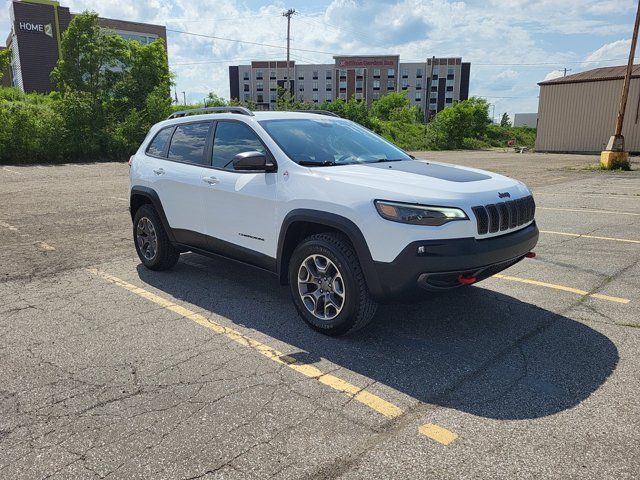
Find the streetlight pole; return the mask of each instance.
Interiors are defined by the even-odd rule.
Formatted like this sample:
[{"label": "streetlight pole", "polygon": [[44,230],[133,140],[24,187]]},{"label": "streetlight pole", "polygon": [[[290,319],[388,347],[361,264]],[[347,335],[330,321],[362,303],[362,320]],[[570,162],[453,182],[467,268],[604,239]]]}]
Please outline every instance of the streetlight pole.
[{"label": "streetlight pole", "polygon": [[630,167],[629,162],[629,154],[625,149],[624,137],[622,133],[631,80],[632,73],[640,26],[640,0],[639,0],[634,27],[629,57],[616,122],[615,133],[610,139],[606,149],[601,155],[601,165],[606,169],[619,168],[627,169]]}]

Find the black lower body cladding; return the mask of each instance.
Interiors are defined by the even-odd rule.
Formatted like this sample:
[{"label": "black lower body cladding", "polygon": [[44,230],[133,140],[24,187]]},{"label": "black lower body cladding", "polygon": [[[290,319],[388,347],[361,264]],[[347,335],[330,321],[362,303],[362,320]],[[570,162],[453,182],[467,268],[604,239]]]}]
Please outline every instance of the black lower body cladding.
[{"label": "black lower body cladding", "polygon": [[374,262],[373,264],[380,287],[372,289],[373,296],[380,301],[387,301],[420,291],[420,287],[434,291],[457,287],[463,285],[457,281],[459,276],[474,276],[478,281],[497,273],[515,264],[534,248],[538,240],[539,232],[535,222],[524,228],[505,235],[479,240],[472,238],[416,241],[410,244],[390,263]]}]

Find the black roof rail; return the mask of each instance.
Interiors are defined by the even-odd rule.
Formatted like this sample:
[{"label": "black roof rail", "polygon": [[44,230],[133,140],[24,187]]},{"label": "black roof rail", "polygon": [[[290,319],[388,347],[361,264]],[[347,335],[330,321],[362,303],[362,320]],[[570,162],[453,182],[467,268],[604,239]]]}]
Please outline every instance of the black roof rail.
[{"label": "black roof rail", "polygon": [[250,116],[254,116],[254,113],[248,109],[244,107],[236,106],[230,106],[228,107],[214,107],[198,108],[180,111],[175,112],[168,117],[168,119],[172,119],[177,118],[184,117],[192,114],[213,113],[217,112],[222,113],[235,113]]},{"label": "black roof rail", "polygon": [[341,118],[339,115],[333,112],[324,110],[299,110],[299,112],[305,113],[309,113],[323,115]]}]

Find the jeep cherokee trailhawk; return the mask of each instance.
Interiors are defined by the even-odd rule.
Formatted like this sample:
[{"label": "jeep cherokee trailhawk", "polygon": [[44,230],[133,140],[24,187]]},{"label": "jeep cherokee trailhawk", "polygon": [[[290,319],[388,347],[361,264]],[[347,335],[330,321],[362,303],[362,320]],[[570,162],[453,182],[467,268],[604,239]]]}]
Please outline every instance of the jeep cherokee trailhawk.
[{"label": "jeep cherokee trailhawk", "polygon": [[326,112],[253,112],[240,107],[222,107],[179,112],[153,127],[130,163],[130,207],[135,247],[143,265],[156,271],[174,267],[182,251],[232,258],[275,273],[282,284],[288,284],[298,313],[311,327],[326,334],[339,335],[361,328],[373,317],[378,303],[423,291],[442,291],[475,283],[505,269],[529,255],[539,236],[534,219],[535,203],[525,184],[490,172],[416,159],[377,135],[355,123]]}]

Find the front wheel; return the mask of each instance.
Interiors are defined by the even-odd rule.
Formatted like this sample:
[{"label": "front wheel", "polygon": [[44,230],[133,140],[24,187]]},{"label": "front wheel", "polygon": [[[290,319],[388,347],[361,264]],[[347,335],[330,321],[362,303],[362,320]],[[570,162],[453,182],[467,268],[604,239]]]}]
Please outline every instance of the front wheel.
[{"label": "front wheel", "polygon": [[365,282],[363,273],[355,251],[346,237],[337,233],[321,233],[309,237],[299,244],[293,253],[289,266],[289,283],[294,303],[299,314],[306,323],[319,332],[334,336],[350,333],[363,327],[371,321],[377,309],[377,303],[373,300]]}]

